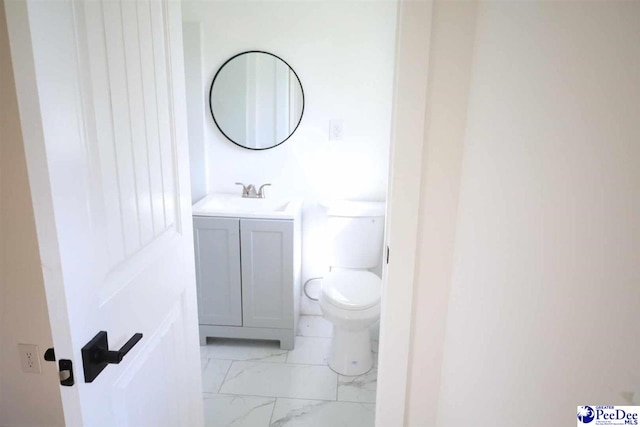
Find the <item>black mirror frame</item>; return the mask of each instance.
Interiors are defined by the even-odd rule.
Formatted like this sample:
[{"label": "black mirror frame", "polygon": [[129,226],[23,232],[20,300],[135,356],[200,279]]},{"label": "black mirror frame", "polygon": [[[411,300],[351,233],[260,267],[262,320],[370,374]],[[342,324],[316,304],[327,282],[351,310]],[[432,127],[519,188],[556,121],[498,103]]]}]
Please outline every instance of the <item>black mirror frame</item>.
[{"label": "black mirror frame", "polygon": [[[209,92],[209,109],[213,120],[216,126],[223,136],[229,140],[229,141],[238,146],[245,149],[257,151],[272,149],[279,146],[288,140],[294,134],[301,124],[304,113],[306,101],[303,86],[298,75],[291,65],[278,56],[269,52],[257,50],[249,50],[236,54],[223,63],[216,72],[212,81]],[[225,66],[228,63],[239,56],[250,53],[260,53],[272,56],[278,59],[288,66],[295,76],[300,86],[302,97],[302,108],[299,121],[289,136],[282,141],[270,147],[262,148],[255,148],[247,147],[235,141],[224,132],[215,117],[213,110],[211,98],[214,84],[219,74]]]}]

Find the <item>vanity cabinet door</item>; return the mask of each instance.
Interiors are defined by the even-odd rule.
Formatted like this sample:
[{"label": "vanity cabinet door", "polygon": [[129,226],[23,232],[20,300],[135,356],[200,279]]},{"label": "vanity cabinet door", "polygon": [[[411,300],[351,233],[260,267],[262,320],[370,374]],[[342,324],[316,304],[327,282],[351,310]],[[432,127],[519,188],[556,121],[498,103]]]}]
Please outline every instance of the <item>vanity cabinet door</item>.
[{"label": "vanity cabinet door", "polygon": [[242,326],[242,315],[239,219],[218,218],[210,217],[194,217],[194,236],[199,323],[205,325],[219,325]]},{"label": "vanity cabinet door", "polygon": [[269,328],[292,328],[294,304],[293,297],[293,262],[294,258],[293,249],[294,236],[293,221],[279,220],[249,220],[241,219],[242,289],[243,313],[243,323],[244,327]]}]

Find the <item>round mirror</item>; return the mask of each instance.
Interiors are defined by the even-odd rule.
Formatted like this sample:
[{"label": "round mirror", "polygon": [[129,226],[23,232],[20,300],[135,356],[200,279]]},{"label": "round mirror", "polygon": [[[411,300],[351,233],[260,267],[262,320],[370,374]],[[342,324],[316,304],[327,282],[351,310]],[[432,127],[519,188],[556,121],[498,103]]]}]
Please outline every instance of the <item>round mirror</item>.
[{"label": "round mirror", "polygon": [[211,85],[209,100],[211,113],[215,123],[224,136],[232,142],[247,149],[262,150],[274,147],[284,142],[295,132],[301,121],[304,109],[304,94],[300,80],[295,72],[284,60],[270,53],[259,51],[247,51],[234,56],[225,62],[217,72]]}]

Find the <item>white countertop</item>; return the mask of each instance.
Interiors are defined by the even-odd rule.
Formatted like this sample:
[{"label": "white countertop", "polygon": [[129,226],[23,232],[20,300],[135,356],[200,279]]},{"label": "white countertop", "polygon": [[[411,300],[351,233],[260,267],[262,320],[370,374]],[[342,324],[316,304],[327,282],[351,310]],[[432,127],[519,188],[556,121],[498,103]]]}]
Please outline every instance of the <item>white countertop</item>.
[{"label": "white countertop", "polygon": [[262,199],[256,198],[244,198],[237,194],[211,193],[193,205],[192,210],[193,216],[231,217],[262,219],[287,219],[292,220],[298,218],[301,206],[300,201],[266,198]]}]

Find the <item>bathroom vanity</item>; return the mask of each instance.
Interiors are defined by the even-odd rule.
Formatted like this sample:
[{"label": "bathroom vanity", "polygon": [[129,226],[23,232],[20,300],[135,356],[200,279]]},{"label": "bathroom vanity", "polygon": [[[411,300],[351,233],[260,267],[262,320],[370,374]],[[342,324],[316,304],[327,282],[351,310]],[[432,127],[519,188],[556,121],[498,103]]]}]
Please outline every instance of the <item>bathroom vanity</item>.
[{"label": "bathroom vanity", "polygon": [[299,315],[301,247],[300,203],[266,199],[249,199],[234,195],[211,194],[193,206],[194,239],[200,339],[203,346],[207,337],[218,337],[275,340],[279,341],[282,349],[292,349]]}]

